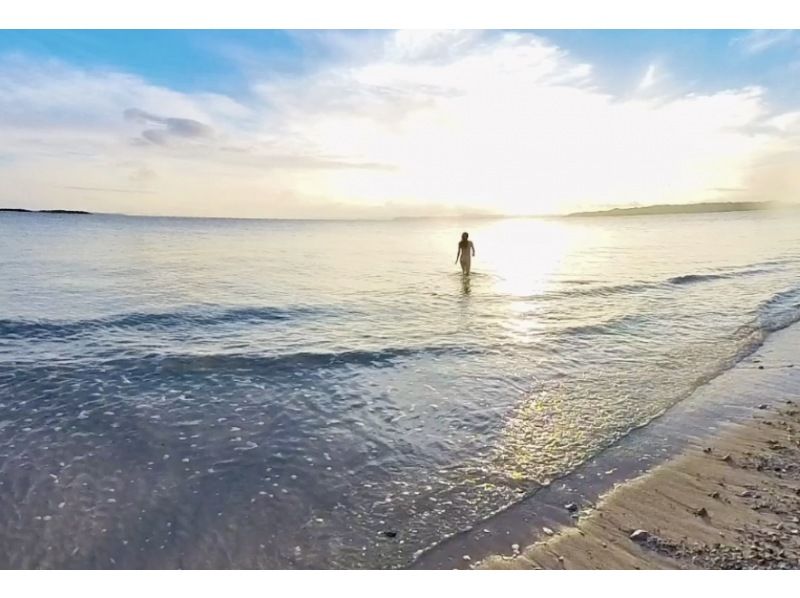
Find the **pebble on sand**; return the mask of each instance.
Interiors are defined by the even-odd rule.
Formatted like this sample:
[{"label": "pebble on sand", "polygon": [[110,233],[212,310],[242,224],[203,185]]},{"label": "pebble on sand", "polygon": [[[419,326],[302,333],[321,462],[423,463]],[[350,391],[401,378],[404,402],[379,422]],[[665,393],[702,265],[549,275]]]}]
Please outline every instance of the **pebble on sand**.
[{"label": "pebble on sand", "polygon": [[643,542],[647,541],[650,537],[649,532],[641,529],[637,529],[630,535],[630,539],[637,542]]}]

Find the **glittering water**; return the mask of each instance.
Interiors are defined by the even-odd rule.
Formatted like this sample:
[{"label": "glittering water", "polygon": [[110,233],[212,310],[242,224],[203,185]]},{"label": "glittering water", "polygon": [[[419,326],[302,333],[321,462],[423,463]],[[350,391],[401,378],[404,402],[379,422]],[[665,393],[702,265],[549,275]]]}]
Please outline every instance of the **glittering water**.
[{"label": "glittering water", "polygon": [[[0,565],[7,567],[390,567],[408,564],[420,550],[518,500],[657,415],[751,351],[771,332],[800,319],[800,218],[795,214],[730,214],[551,220],[344,222],[287,222],[0,214]],[[454,261],[458,236],[466,227],[477,250],[470,279],[463,279]]]}]

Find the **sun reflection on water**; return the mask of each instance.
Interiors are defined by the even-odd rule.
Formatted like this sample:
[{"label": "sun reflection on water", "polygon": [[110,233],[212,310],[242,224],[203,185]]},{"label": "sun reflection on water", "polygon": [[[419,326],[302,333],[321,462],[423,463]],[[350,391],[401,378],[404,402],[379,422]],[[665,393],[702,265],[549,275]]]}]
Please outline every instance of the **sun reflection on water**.
[{"label": "sun reflection on water", "polygon": [[[492,294],[503,298],[501,312],[496,314],[506,334],[506,341],[514,345],[535,345],[541,342],[540,334],[553,327],[554,322],[543,297],[553,291],[561,292],[587,282],[582,277],[582,264],[587,262],[588,247],[597,247],[597,228],[580,223],[542,219],[516,219],[499,221],[476,231],[475,240],[481,270],[490,273]],[[562,467],[565,461],[578,463],[585,455],[576,448],[590,443],[586,440],[593,432],[591,411],[596,408],[589,402],[589,410],[577,417],[567,389],[558,385],[545,389],[531,389],[510,415],[490,460],[493,473],[507,484],[529,481],[544,483]],[[605,413],[594,413],[597,423],[606,421]]]},{"label": "sun reflection on water", "polygon": [[[500,221],[481,232],[481,263],[495,274],[494,281],[494,289],[497,293],[525,298],[542,294],[554,281],[566,256],[576,247],[583,235],[583,231],[556,221],[525,219]],[[518,303],[517,307],[524,311],[524,303]]]}]

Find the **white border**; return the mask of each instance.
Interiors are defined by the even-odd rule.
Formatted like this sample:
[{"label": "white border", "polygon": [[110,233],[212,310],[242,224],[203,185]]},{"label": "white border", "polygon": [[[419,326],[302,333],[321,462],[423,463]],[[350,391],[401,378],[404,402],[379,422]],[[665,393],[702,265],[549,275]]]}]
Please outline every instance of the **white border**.
[{"label": "white border", "polygon": [[5,3],[0,26],[7,29],[44,28],[411,28],[786,28],[800,28],[800,3],[786,0],[486,0],[479,2],[471,0],[286,0],[267,2],[248,0],[227,0],[223,2],[162,0],[137,0],[133,2],[111,2],[107,0],[25,0]]},{"label": "white border", "polygon": [[408,598],[437,597],[452,598],[510,596],[548,596],[593,598],[605,596],[616,598],[674,598],[678,596],[724,596],[728,598],[791,594],[796,588],[798,572],[642,571],[613,571],[599,572],[577,571],[391,571],[298,571],[294,572],[146,571],[86,571],[52,572],[1,572],[4,595],[95,598],[120,598],[203,597],[226,598],[242,594],[285,598],[304,598],[308,596],[322,598]]}]

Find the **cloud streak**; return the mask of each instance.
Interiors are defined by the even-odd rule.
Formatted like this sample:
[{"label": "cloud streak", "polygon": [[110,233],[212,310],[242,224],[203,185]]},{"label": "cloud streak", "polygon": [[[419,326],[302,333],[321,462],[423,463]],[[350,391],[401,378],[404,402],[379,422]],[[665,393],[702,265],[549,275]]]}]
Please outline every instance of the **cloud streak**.
[{"label": "cloud streak", "polygon": [[654,64],[650,64],[647,69],[642,79],[639,84],[639,89],[644,90],[650,88],[655,84],[657,80],[656,71],[656,67]]},{"label": "cloud streak", "polygon": [[792,30],[755,30],[743,36],[735,39],[734,42],[747,54],[753,55],[765,52],[775,47],[795,44],[797,41],[797,33]]},{"label": "cloud streak", "polygon": [[148,193],[152,193],[152,191],[145,190],[125,189],[116,188],[98,187],[69,186],[68,186],[63,186],[64,189],[80,191],[84,191],[108,193],[129,193],[133,194]]},{"label": "cloud streak", "polygon": [[213,137],[214,133],[213,129],[209,126],[196,120],[186,118],[168,117],[158,116],[137,108],[128,108],[122,113],[127,121],[145,125],[161,125],[161,127],[144,129],[141,134],[142,139],[158,145],[166,145],[172,140],[177,138],[184,139],[209,139]]}]

